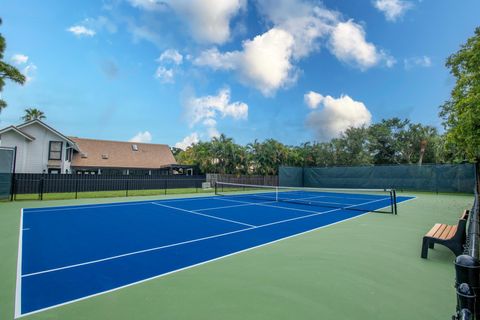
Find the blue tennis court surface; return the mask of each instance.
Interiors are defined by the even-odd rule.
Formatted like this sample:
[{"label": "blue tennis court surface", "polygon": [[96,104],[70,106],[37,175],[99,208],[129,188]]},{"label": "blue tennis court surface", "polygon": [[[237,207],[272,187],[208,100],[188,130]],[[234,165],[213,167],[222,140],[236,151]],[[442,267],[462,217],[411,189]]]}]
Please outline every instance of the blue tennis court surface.
[{"label": "blue tennis court surface", "polygon": [[[266,201],[247,195],[223,196],[75,206],[23,209],[19,249],[19,265],[17,278],[16,317],[23,316],[154,278],[202,263],[358,216],[390,205],[391,197],[375,195],[331,193],[323,194],[317,192],[310,194],[302,194],[303,198],[312,200],[306,203]],[[398,197],[397,202],[407,201],[411,197]],[[292,199],[300,196],[292,193]]]}]

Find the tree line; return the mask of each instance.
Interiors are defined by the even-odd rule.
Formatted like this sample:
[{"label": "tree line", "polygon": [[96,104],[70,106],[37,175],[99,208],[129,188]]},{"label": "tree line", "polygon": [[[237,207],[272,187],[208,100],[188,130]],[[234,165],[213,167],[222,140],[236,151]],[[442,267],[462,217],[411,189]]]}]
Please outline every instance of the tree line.
[{"label": "tree line", "polygon": [[455,84],[447,101],[440,106],[440,114],[446,134],[440,134],[436,128],[396,118],[386,119],[366,127],[348,129],[339,137],[326,142],[307,142],[297,146],[287,146],[276,140],[270,139],[260,142],[256,140],[244,146],[235,143],[233,139],[223,135],[208,142],[200,142],[184,150],[174,149],[177,160],[181,163],[198,165],[203,172],[268,175],[277,174],[279,165],[302,166],[374,165],[389,164],[406,164],[439,163],[480,162],[480,27],[476,27],[473,36],[468,39],[457,52],[448,57],[445,65],[455,79]]},{"label": "tree line", "polygon": [[344,166],[396,164],[449,163],[456,163],[465,161],[465,156],[447,143],[444,135],[439,134],[438,130],[431,126],[411,122],[407,119],[392,118],[383,120],[367,127],[353,128],[348,129],[338,137],[326,142],[306,142],[296,146],[286,145],[274,139],[268,139],[264,141],[256,141],[243,145],[237,144],[233,139],[222,134],[210,141],[200,142],[189,147],[185,150],[172,148],[178,162],[183,164],[198,165],[201,171],[214,173],[241,174],[276,175],[280,165],[295,166]]}]

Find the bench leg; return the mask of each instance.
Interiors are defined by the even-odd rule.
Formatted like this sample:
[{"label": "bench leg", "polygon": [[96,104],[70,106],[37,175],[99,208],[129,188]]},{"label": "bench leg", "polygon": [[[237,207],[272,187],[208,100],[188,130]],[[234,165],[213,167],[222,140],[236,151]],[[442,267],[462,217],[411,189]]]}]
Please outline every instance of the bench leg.
[{"label": "bench leg", "polygon": [[447,247],[456,255],[454,256],[458,256],[462,254],[463,254],[464,248],[463,250],[463,246],[461,242],[452,242],[454,243],[450,243]]},{"label": "bench leg", "polygon": [[429,238],[425,237],[423,239],[422,245],[421,258],[426,259],[427,259],[428,253],[429,244],[430,244]]},{"label": "bench leg", "polygon": [[434,243],[433,242],[429,242],[429,249],[434,249]]}]

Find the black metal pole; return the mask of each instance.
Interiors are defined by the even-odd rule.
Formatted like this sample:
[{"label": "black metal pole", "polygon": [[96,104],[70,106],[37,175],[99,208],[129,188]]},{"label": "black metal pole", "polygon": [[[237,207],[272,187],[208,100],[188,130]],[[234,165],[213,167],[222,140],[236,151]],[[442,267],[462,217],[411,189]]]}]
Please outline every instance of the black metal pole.
[{"label": "black metal pole", "polygon": [[15,146],[14,149],[13,164],[11,181],[10,200],[11,201],[13,201],[14,197],[15,187],[14,189],[15,184],[15,180],[16,176],[15,177],[16,165],[16,160],[17,150],[17,146]]},{"label": "black metal pole", "polygon": [[43,191],[44,185],[44,179],[43,176],[40,180],[39,185],[40,183],[40,188],[39,192],[40,190],[39,196],[40,200],[43,200],[43,195],[44,189]]},{"label": "black metal pole", "polygon": [[75,177],[75,199],[78,199],[78,177]]},{"label": "black metal pole", "polygon": [[393,192],[394,208],[394,214],[397,215],[398,213],[397,204],[397,200],[396,191],[394,188]]}]

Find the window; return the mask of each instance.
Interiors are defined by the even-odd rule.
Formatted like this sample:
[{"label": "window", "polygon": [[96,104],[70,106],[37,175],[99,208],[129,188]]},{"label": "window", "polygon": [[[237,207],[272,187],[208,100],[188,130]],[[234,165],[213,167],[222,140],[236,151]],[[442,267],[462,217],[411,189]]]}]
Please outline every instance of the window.
[{"label": "window", "polygon": [[67,150],[66,148],[66,159],[67,161],[71,161],[72,160],[73,150],[72,148],[68,148]]},{"label": "window", "polygon": [[49,144],[49,160],[61,160],[62,158],[62,148],[63,142],[59,141],[50,141]]}]

